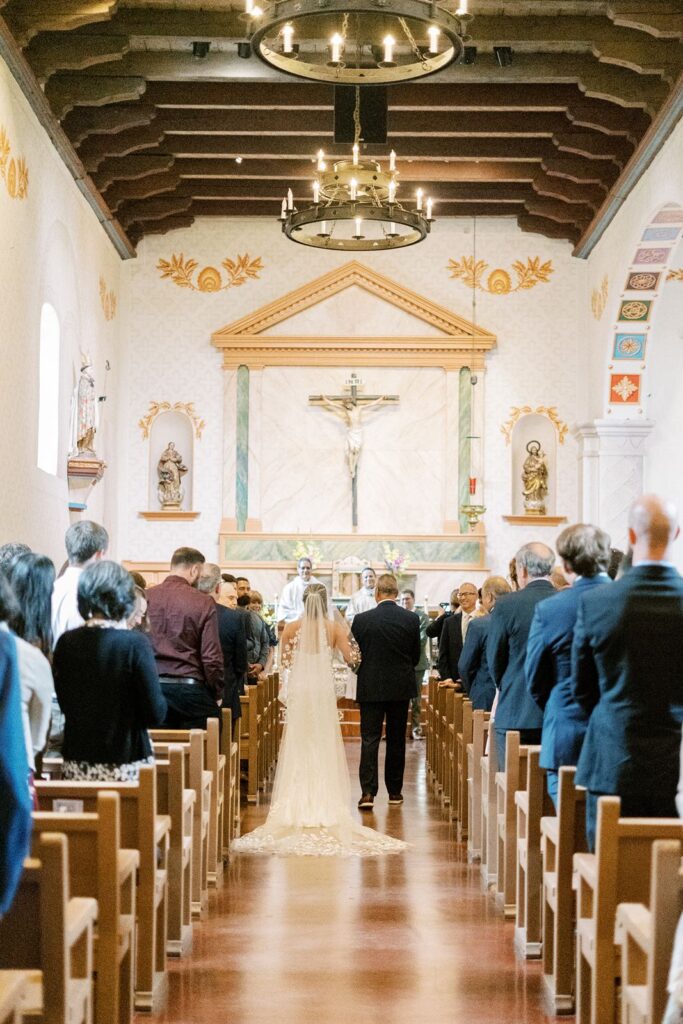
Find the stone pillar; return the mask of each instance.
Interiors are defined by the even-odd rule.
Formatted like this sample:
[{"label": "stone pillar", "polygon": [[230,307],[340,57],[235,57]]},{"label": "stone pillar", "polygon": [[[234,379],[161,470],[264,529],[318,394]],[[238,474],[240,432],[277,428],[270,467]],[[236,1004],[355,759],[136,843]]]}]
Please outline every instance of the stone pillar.
[{"label": "stone pillar", "polygon": [[610,534],[613,546],[625,549],[627,545],[627,518],[630,505],[643,491],[643,464],[648,438],[654,424],[649,421],[616,421],[600,419],[578,425],[573,431],[579,442],[579,481],[581,520],[599,525]]},{"label": "stone pillar", "polygon": [[236,451],[235,502],[237,531],[246,531],[248,511],[249,473],[249,380],[250,374],[248,366],[242,365],[237,370],[236,404]]},{"label": "stone pillar", "polygon": [[247,532],[260,532],[262,528],[261,519],[261,476],[260,465],[262,454],[262,439],[263,417],[262,401],[263,383],[263,368],[251,366],[249,373],[249,398],[248,409],[249,413],[248,432],[248,506],[246,528]]}]

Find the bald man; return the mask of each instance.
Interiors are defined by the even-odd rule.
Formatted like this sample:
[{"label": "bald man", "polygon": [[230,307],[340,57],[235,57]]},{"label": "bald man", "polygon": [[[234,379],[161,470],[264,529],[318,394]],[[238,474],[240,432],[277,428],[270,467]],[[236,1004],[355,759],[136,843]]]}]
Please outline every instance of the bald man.
[{"label": "bald man", "polygon": [[523,546],[516,554],[515,559],[519,591],[498,597],[491,615],[486,647],[486,656],[490,672],[498,689],[498,702],[495,713],[495,735],[499,764],[502,771],[505,763],[506,735],[508,731],[520,731],[520,742],[526,744],[540,744],[543,719],[543,713],[530,695],[526,685],[525,666],[527,641],[536,606],[540,602],[557,594],[550,578],[555,562],[553,549],[540,542],[533,542]]},{"label": "bald man", "polygon": [[607,591],[597,588],[580,598],[572,648],[572,687],[575,700],[591,715],[577,770],[576,783],[587,788],[586,831],[591,851],[595,846],[597,802],[600,795],[619,795],[622,817],[677,817],[676,801],[683,698],[683,580],[671,561],[671,548],[680,531],[675,506],[654,495],[645,495],[633,504],[629,516],[629,540],[633,553],[633,567]]}]

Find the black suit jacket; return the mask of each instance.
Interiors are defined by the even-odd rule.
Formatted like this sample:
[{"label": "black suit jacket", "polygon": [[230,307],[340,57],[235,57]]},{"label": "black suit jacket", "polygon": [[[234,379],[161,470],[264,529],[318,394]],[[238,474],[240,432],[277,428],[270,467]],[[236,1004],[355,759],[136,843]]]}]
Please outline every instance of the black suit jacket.
[{"label": "black suit jacket", "polygon": [[415,696],[415,668],[421,657],[420,626],[419,618],[414,612],[401,608],[393,600],[380,601],[376,608],[354,616],[352,631],[360,649],[362,659],[358,672],[356,701],[360,702],[409,700]]},{"label": "black suit jacket", "polygon": [[664,797],[668,792],[672,806],[678,781],[683,693],[683,580],[674,567],[658,564],[636,566],[606,590],[597,588],[585,594],[579,602],[572,651],[572,683],[574,699],[591,715],[577,770],[576,782],[596,792],[615,794],[657,791]]},{"label": "black suit jacket", "polygon": [[471,620],[467,632],[466,638],[458,664],[458,672],[465,691],[472,703],[473,710],[481,710],[490,711],[495,697],[495,685],[491,676],[486,658],[486,645],[490,620],[489,614]]},{"label": "black suit jacket", "polygon": [[244,693],[244,683],[248,667],[246,631],[245,627],[246,617],[239,611],[216,605],[217,613],[219,637],[224,660],[224,677],[223,706],[232,710],[233,720],[241,717],[240,695]]},{"label": "black suit jacket", "polygon": [[462,634],[462,612],[457,612],[444,620],[439,641],[438,670],[442,680],[450,678],[454,680],[458,679],[458,662],[463,649]]},{"label": "black suit jacket", "polygon": [[540,602],[555,595],[557,591],[548,580],[533,580],[521,591],[499,597],[491,614],[487,642],[487,661],[494,681],[499,690],[499,699],[495,714],[495,727],[504,730],[531,729],[541,729],[543,721],[543,712],[529,694],[526,684],[525,665],[528,637],[536,606]]}]

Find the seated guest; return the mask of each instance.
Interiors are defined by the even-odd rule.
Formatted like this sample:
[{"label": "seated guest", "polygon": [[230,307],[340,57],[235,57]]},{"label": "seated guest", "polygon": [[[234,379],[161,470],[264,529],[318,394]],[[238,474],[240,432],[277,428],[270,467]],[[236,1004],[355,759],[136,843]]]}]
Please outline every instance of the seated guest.
[{"label": "seated guest", "polygon": [[462,652],[458,662],[458,673],[465,691],[472,703],[473,710],[491,711],[493,705],[496,689],[486,658],[486,643],[491,613],[498,597],[511,592],[510,586],[504,578],[499,576],[492,576],[485,581],[481,589],[481,606],[484,614],[474,618],[470,622]]},{"label": "seated guest", "polygon": [[355,615],[375,608],[377,604],[375,593],[376,583],[376,575],[374,571],[371,567],[365,567],[361,573],[361,587],[356,591],[351,596],[345,612],[346,619],[351,624]]},{"label": "seated guest", "polygon": [[212,597],[216,604],[219,636],[224,662],[223,708],[231,708],[233,724],[242,716],[240,696],[244,694],[244,687],[248,668],[246,626],[245,616],[217,602],[223,591],[230,588],[235,592],[234,584],[222,583],[219,565],[204,563],[198,583],[198,590]]},{"label": "seated guest", "polygon": [[683,703],[683,580],[671,561],[672,545],[679,532],[675,506],[651,494],[638,499],[630,509],[628,534],[633,553],[633,568],[611,585],[608,594],[596,587],[580,597],[572,650],[573,697],[591,717],[577,767],[576,784],[586,787],[586,831],[590,849],[594,848],[598,797],[605,794],[620,796],[622,817],[675,817],[681,734],[680,714]]},{"label": "seated guest", "polygon": [[426,629],[426,636],[431,639],[439,639],[445,620],[458,612],[460,608],[460,603],[458,597],[458,589],[456,588],[451,592],[450,599],[449,608],[445,610],[440,608],[436,618],[431,621]]},{"label": "seated guest", "polygon": [[438,673],[443,682],[454,682],[458,677],[458,663],[469,626],[474,619],[478,597],[478,589],[472,582],[465,582],[460,585],[457,594],[460,610],[445,618],[439,641]]},{"label": "seated guest", "polygon": [[129,573],[115,562],[98,560],[83,571],[78,582],[78,610],[86,625],[62,634],[54,653],[54,673],[57,696],[65,717],[63,778],[74,780],[137,781],[140,765],[154,762],[147,729],[163,724],[166,709],[150,643],[143,634],[128,629],[127,620],[134,608],[134,585]]},{"label": "seated guest", "polygon": [[218,631],[216,604],[208,595],[199,593],[197,585],[205,559],[202,553],[193,548],[183,547],[175,551],[171,560],[171,572],[163,582],[147,591],[150,632],[162,688],[168,707],[165,726],[172,729],[205,728],[208,717],[220,717],[219,705],[223,690],[223,660]]},{"label": "seated guest", "polygon": [[[548,601],[544,601],[536,606],[528,639],[525,669],[528,691],[543,713],[540,764],[546,770],[547,788],[553,802],[557,806],[558,773],[562,765],[577,765],[588,722],[588,714],[573,700],[571,674],[571,646],[580,597],[595,587],[610,582],[606,572],[609,561],[609,536],[593,525],[579,524],[566,528],[557,538],[557,553],[563,561],[565,571],[574,581],[572,585]],[[610,600],[610,591],[603,594],[603,600]]]},{"label": "seated guest", "polygon": [[63,632],[80,626],[83,622],[78,610],[77,589],[80,576],[86,566],[104,558],[109,544],[108,532],[98,524],[84,519],[72,524],[66,532],[65,543],[68,559],[68,565],[55,582],[52,600],[52,622],[53,644],[56,644]]}]

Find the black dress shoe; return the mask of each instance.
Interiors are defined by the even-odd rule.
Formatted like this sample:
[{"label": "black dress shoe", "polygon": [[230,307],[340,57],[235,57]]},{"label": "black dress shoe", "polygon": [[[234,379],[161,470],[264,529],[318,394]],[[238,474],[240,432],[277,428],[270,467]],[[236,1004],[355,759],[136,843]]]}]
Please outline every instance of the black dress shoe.
[{"label": "black dress shoe", "polygon": [[358,808],[362,810],[373,810],[374,799],[373,795],[367,793],[363,793],[358,803]]},{"label": "black dress shoe", "polygon": [[402,794],[389,794],[388,804],[393,805],[398,805],[402,804],[404,799]]}]

